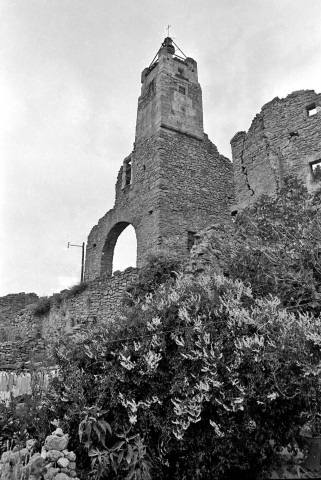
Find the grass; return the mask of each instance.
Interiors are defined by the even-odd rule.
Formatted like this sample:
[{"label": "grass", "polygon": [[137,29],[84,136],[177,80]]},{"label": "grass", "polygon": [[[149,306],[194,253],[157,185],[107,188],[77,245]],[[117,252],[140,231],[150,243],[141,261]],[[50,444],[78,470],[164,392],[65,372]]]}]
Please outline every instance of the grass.
[{"label": "grass", "polygon": [[33,314],[36,316],[40,316],[44,315],[50,311],[51,306],[51,302],[50,298],[45,296],[46,297],[40,297],[39,301],[38,302],[35,306],[33,310]]},{"label": "grass", "polygon": [[46,314],[50,311],[53,300],[58,305],[60,305],[64,295],[66,299],[67,298],[71,298],[81,293],[86,290],[88,286],[88,282],[82,282],[73,286],[69,289],[63,292],[65,294],[54,294],[51,298],[46,296],[40,297],[38,303],[32,307],[32,313],[36,316],[40,317]]},{"label": "grass", "polygon": [[82,282],[80,283],[75,285],[68,290],[66,296],[68,298],[74,297],[74,296],[79,294],[86,290],[88,286],[88,282]]}]

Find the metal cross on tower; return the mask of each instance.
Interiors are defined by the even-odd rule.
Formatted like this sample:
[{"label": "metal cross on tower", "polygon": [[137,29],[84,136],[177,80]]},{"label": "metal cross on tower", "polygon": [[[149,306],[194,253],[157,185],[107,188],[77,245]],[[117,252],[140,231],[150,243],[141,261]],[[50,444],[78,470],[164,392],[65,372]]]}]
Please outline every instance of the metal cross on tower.
[{"label": "metal cross on tower", "polygon": [[172,25],[168,25],[166,29],[167,31],[167,37],[169,37],[169,30],[171,26]]}]

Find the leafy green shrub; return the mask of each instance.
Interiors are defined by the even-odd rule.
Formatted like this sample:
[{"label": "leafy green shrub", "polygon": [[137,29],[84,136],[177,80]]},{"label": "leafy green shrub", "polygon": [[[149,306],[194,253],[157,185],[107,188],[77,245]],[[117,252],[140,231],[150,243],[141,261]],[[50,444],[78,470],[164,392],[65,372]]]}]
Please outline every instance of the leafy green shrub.
[{"label": "leafy green shrub", "polygon": [[36,316],[42,316],[49,312],[51,307],[51,299],[46,296],[42,297],[40,297],[38,303],[34,306],[33,310],[33,314]]},{"label": "leafy green shrub", "polygon": [[[55,359],[60,368],[60,377],[56,381],[56,399],[51,402],[56,417],[66,422],[72,437],[87,414],[87,419],[81,429],[90,423],[91,439],[87,445],[97,476],[106,474],[111,478],[117,478],[112,459],[114,454],[120,455],[120,465],[128,451],[127,443],[122,450],[117,447],[120,435],[139,439],[153,461],[146,471],[155,479],[225,479],[240,478],[242,471],[249,478],[258,478],[271,464],[278,448],[289,444],[295,446],[300,427],[308,421],[312,422],[321,411],[321,386],[314,380],[321,358],[321,321],[308,314],[296,315],[283,309],[275,297],[255,298],[250,289],[241,282],[225,279],[209,271],[201,276],[178,274],[175,282],[170,281],[138,303],[140,311],[139,326],[136,331],[130,333],[127,328],[127,319],[120,319],[118,323],[83,332],[77,337],[61,338],[54,349]],[[93,420],[88,421],[88,411],[101,413],[89,416],[108,423],[111,431],[102,437],[105,428],[95,430]],[[148,457],[141,459],[149,463]]]},{"label": "leafy green shrub", "polygon": [[215,269],[210,267],[202,274],[191,273],[178,258],[165,255],[151,257],[149,265],[139,273],[138,279],[128,291],[124,309],[117,322],[80,329],[71,335],[62,335],[52,346],[52,362],[59,367],[59,376],[54,379],[43,403],[48,421],[55,417],[71,437],[71,448],[76,451],[87,473],[95,478],[157,480],[199,480],[213,478],[220,480],[245,478],[263,479],[283,446],[296,449],[301,426],[309,424],[312,434],[320,433],[321,399],[320,366],[321,362],[320,267],[320,195],[311,196],[296,180],[287,179],[287,187],[274,198],[263,198],[251,209],[239,215],[236,226],[239,239],[231,265],[229,278],[216,275]]}]

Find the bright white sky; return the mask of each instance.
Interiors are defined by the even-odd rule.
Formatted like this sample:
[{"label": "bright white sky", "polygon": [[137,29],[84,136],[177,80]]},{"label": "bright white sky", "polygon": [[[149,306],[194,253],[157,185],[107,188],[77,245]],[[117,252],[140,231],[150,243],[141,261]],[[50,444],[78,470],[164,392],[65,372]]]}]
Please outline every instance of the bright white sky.
[{"label": "bright white sky", "polygon": [[[312,88],[321,93],[321,0],[315,0],[144,0],[0,0],[0,127],[1,191],[1,277],[0,295],[25,291],[42,295],[56,292],[77,282],[80,274],[81,249],[67,249],[67,242],[78,243],[85,241],[92,227],[114,205],[114,189],[117,173],[125,157],[131,152],[134,140],[137,100],[140,93],[140,73],[152,60],[164,37],[167,24],[172,24],[170,34],[186,55],[198,61],[199,78],[203,91],[204,119],[205,131],[223,154],[231,158],[229,141],[237,131],[248,130],[252,120],[264,104],[276,96],[283,97],[295,90]],[[115,267],[121,269],[129,263],[118,258]],[[123,246],[122,259],[130,249],[127,241]]]}]

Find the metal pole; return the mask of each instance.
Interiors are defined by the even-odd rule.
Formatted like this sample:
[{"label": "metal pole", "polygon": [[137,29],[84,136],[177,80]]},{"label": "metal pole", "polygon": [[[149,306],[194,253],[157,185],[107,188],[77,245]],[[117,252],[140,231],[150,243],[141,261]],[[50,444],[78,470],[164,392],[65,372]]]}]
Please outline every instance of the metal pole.
[{"label": "metal pole", "polygon": [[84,265],[85,249],[85,242],[83,242],[82,245],[82,260],[81,277],[81,284],[84,280]]}]

